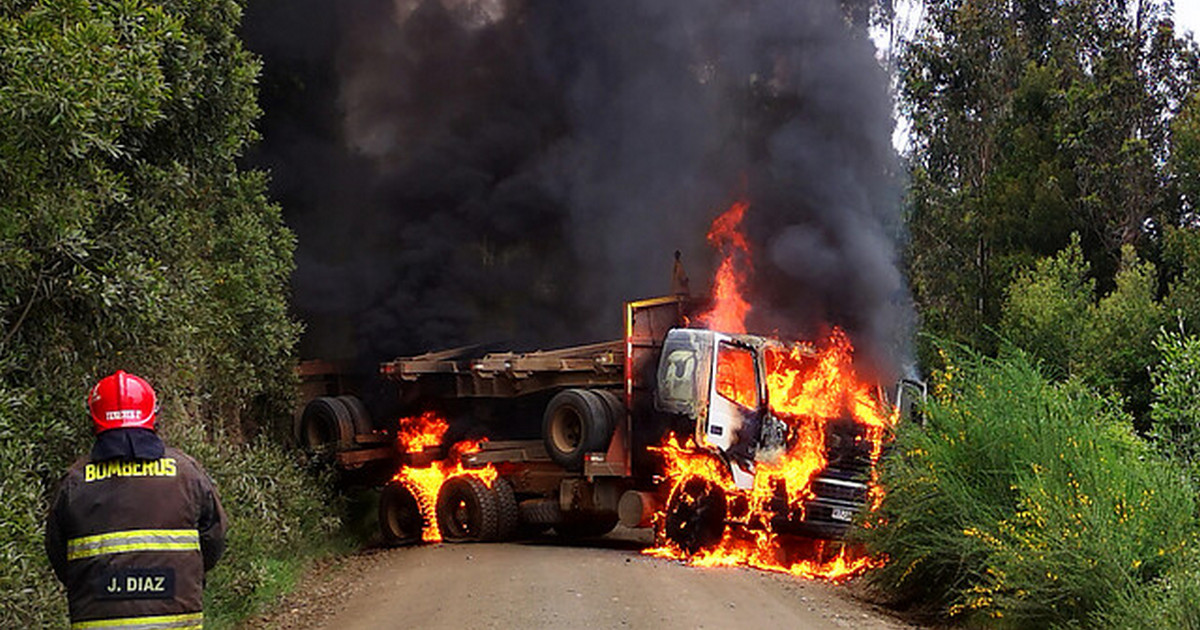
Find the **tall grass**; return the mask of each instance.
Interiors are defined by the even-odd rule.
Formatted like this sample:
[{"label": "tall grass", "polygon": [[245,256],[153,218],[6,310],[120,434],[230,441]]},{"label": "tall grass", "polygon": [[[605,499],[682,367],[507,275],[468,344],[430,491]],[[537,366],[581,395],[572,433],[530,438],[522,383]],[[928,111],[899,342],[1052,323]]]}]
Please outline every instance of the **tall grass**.
[{"label": "tall grass", "polygon": [[935,394],[926,411],[927,424],[899,427],[893,454],[883,466],[882,480],[888,494],[863,535],[869,547],[890,557],[890,562],[870,578],[905,602],[976,624],[1009,627],[1091,627],[1114,620],[1108,614],[1116,602],[1135,599],[1192,559],[1197,542],[1195,489],[1180,467],[1164,459],[1133,433],[1119,400],[1097,394],[1077,382],[1051,383],[1025,354],[1011,350],[994,360],[961,350],[946,354],[946,370],[936,377]]}]

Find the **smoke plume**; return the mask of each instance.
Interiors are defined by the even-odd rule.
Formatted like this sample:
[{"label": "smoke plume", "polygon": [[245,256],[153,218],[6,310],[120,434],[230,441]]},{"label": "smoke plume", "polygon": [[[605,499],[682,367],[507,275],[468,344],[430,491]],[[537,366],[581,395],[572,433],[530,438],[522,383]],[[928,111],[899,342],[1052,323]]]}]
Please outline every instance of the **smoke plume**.
[{"label": "smoke plume", "polygon": [[898,270],[899,198],[887,81],[864,30],[850,25],[836,0],[359,0],[259,1],[248,8],[245,36],[265,61],[263,142],[251,160],[273,171],[275,191],[298,238],[294,307],[306,325],[305,355],[373,360],[463,344],[500,341],[516,348],[578,343],[619,337],[622,301],[668,293],[674,252],[681,249],[693,291],[705,291],[716,262],[703,239],[711,220],[739,198],[751,202],[745,221],[754,261],[751,330],[810,338],[840,324],[874,366],[894,375],[902,358],[911,316],[903,279]]}]

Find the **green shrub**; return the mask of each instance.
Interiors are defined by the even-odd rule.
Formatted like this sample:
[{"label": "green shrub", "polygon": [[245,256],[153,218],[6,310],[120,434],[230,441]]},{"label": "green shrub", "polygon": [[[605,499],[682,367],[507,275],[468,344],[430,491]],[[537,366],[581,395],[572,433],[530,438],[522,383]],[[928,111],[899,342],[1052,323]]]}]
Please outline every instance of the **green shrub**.
[{"label": "green shrub", "polygon": [[1132,596],[1166,574],[1195,548],[1196,493],[1189,480],[1132,433],[1131,423],[1117,398],[1098,395],[1075,380],[1053,384],[1021,351],[1007,350],[997,360],[960,350],[946,356],[946,370],[936,376],[934,397],[926,410],[927,425],[899,427],[894,454],[885,462],[881,476],[887,497],[862,534],[870,548],[891,558],[886,567],[871,574],[871,580],[910,603],[949,616],[987,625],[1035,628],[1092,624],[1113,600]]},{"label": "green shrub", "polygon": [[1186,562],[1162,578],[1137,591],[1120,594],[1102,618],[1104,625],[1121,630],[1154,630],[1167,629],[1193,630],[1200,627],[1200,565],[1193,562]]},{"label": "green shrub", "polygon": [[1020,273],[1008,288],[1000,325],[1001,336],[1042,360],[1059,375],[1067,376],[1077,353],[1079,331],[1086,327],[1088,311],[1094,301],[1095,281],[1088,278],[1090,268],[1083,256],[1079,235],[1072,233],[1070,244],[1056,255],[1038,260],[1034,268]]},{"label": "green shrub", "polygon": [[[65,601],[41,549],[47,495],[69,462],[86,452],[91,438],[83,400],[96,379],[121,368],[147,377],[160,393],[164,430],[205,464],[227,490],[226,504],[235,522],[227,568],[212,577],[210,595],[219,620],[258,601],[310,552],[301,546],[325,539],[338,510],[327,502],[320,481],[307,478],[261,437],[285,435],[294,391],[293,354],[299,327],[286,313],[294,242],[277,207],[266,198],[267,176],[239,169],[237,162],[255,136],[257,61],[237,39],[241,0],[168,0],[141,2],[89,2],[85,0],[26,0],[0,4],[0,271],[0,628],[65,626]],[[285,550],[280,535],[295,541]]]},{"label": "green shrub", "polygon": [[1195,479],[1200,473],[1200,339],[1184,335],[1180,332],[1163,331],[1154,344],[1162,356],[1162,362],[1151,371],[1154,400],[1151,406],[1151,434],[1161,451],[1177,459],[1189,468]]},{"label": "green shrub", "polygon": [[327,475],[316,478],[298,466],[293,454],[270,442],[260,440],[244,447],[229,447],[226,442],[196,441],[189,449],[192,455],[207,464],[207,470],[216,482],[231,523],[226,552],[220,564],[209,574],[206,589],[206,628],[231,627],[289,589],[310,560],[319,555],[351,549],[352,541],[341,529],[342,504],[333,492],[332,478]]}]

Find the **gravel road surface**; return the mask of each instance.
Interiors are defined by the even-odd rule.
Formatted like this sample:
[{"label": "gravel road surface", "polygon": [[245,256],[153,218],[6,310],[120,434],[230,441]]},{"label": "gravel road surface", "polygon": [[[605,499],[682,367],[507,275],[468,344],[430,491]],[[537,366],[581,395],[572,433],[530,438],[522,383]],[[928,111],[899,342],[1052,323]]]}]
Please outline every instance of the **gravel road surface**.
[{"label": "gravel road surface", "polygon": [[846,587],[746,569],[699,569],[637,553],[644,544],[636,534],[616,534],[604,539],[570,546],[555,538],[519,543],[421,546],[368,552],[313,570],[294,593],[281,602],[274,613],[254,619],[244,627],[261,629],[326,628],[336,630],[403,628],[464,629],[483,628],[783,628],[804,629],[855,628],[886,630],[914,627],[854,598]]}]

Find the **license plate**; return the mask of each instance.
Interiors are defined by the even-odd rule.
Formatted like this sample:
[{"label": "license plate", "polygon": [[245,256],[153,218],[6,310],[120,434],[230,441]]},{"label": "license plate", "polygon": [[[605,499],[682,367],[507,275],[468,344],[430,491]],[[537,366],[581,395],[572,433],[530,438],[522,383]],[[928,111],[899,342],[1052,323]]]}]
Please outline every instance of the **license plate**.
[{"label": "license plate", "polygon": [[853,520],[854,510],[839,508],[834,508],[831,515],[832,519],[842,521],[849,522]]}]

